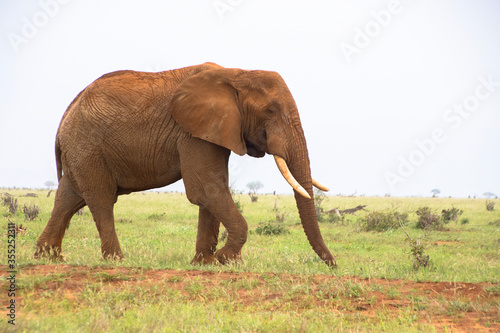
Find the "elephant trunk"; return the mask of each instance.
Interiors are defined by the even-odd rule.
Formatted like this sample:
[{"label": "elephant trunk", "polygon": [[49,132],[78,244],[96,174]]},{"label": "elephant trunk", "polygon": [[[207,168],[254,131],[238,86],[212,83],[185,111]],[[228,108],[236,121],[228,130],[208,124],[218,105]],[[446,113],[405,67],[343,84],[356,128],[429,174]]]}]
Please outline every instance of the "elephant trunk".
[{"label": "elephant trunk", "polygon": [[300,129],[297,140],[292,140],[294,146],[288,150],[287,165],[292,175],[307,193],[309,197],[305,196],[298,191],[294,189],[295,198],[297,205],[302,225],[309,242],[316,254],[330,266],[335,267],[336,263],[334,258],[324,242],[318,224],[313,192],[313,180],[311,176],[310,165],[307,148],[304,136]]}]

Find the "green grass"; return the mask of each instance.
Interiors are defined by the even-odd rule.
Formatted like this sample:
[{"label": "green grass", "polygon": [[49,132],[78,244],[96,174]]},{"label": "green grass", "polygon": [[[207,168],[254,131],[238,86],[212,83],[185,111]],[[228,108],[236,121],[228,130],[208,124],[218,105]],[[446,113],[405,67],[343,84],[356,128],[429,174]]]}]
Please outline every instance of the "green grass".
[{"label": "green grass", "polygon": [[[404,227],[413,239],[424,235],[423,231],[413,227],[417,217],[415,211],[424,205],[440,213],[442,209],[455,207],[464,211],[462,217],[470,218],[470,223],[464,225],[453,222],[446,225],[448,231],[430,231],[424,240],[426,254],[430,255],[431,263],[429,267],[413,270],[408,239],[401,229],[378,232],[364,232],[358,219],[369,213],[360,211],[355,216],[347,215],[345,223],[321,223],[320,227],[326,243],[336,257],[339,268],[330,270],[316,255],[308,243],[301,226],[294,200],[291,196],[279,196],[278,208],[288,215],[282,225],[290,232],[274,236],[260,235],[254,232],[264,224],[275,219],[274,205],[275,197],[270,195],[261,195],[258,202],[252,203],[247,195],[241,195],[240,199],[244,208],[244,215],[249,225],[250,234],[242,252],[243,261],[226,267],[208,267],[203,269],[249,272],[282,272],[298,274],[329,274],[337,276],[360,276],[370,278],[404,279],[425,281],[500,282],[500,229],[494,222],[500,219],[500,209],[490,212],[485,209],[485,199],[452,199],[420,198],[328,197],[323,204],[326,208],[339,207],[343,209],[366,203],[368,211],[384,211],[396,209],[401,212],[409,212],[410,223]],[[121,196],[115,206],[116,228],[125,259],[118,263],[102,261],[98,233],[90,213],[86,207],[83,215],[74,215],[63,242],[63,252],[67,263],[72,265],[138,267],[156,269],[165,268],[191,270],[197,268],[189,264],[194,254],[198,209],[187,201],[184,194],[151,192]],[[35,250],[36,240],[41,233],[50,215],[54,197],[46,198],[46,191],[36,191],[38,198],[21,197],[27,191],[9,190],[17,198],[20,206],[24,204],[37,204],[42,210],[36,221],[26,221],[20,211],[14,216],[9,216],[5,206],[0,206],[0,215],[28,228],[26,233],[17,239],[17,262],[22,266],[49,262],[45,260],[35,260],[32,256]],[[6,262],[6,251],[0,251],[0,261]],[[500,208],[500,200],[495,201]]]},{"label": "green grass", "polygon": [[[88,277],[88,282],[74,300],[51,288],[44,293],[39,292],[47,282],[63,283],[72,276],[64,273],[48,276],[23,276],[22,272],[32,265],[55,263],[47,259],[33,260],[37,239],[48,221],[54,200],[54,192],[49,199],[46,191],[2,189],[17,197],[19,206],[35,204],[42,209],[36,221],[27,221],[20,210],[13,217],[5,206],[0,206],[0,218],[5,226],[8,220],[27,227],[26,233],[18,236],[16,244],[16,259],[19,267],[18,288],[23,297],[22,314],[17,329],[29,331],[125,331],[129,332],[174,331],[235,331],[309,331],[314,332],[331,331],[332,327],[349,331],[433,331],[433,327],[423,323],[418,311],[428,308],[430,301],[416,296],[408,300],[411,304],[395,317],[390,314],[390,310],[378,312],[373,318],[360,315],[352,301],[361,299],[369,304],[378,302],[372,288],[354,282],[340,283],[335,278],[350,276],[420,281],[481,282],[500,283],[500,200],[493,200],[496,204],[495,211],[487,211],[484,199],[328,197],[321,204],[326,210],[338,207],[342,210],[362,204],[369,211],[396,211],[409,214],[405,229],[414,240],[425,233],[414,227],[417,217],[415,210],[426,205],[437,213],[453,207],[463,210],[462,218],[467,218],[470,223],[451,222],[445,225],[448,230],[428,232],[424,239],[425,251],[430,257],[430,266],[413,270],[409,239],[400,228],[381,232],[364,232],[360,221],[368,212],[360,211],[341,222],[319,224],[325,241],[337,260],[338,268],[331,270],[314,253],[303,231],[293,197],[281,195],[278,200],[279,213],[286,215],[284,222],[275,222],[290,232],[277,235],[259,235],[255,229],[277,218],[274,211],[275,195],[260,195],[257,202],[251,203],[248,195],[238,195],[250,232],[242,253],[242,261],[225,266],[191,266],[190,262],[194,255],[197,226],[198,207],[191,205],[183,194],[147,192],[121,196],[115,206],[116,229],[125,259],[119,262],[102,261],[98,233],[87,207],[82,215],[74,215],[63,242],[64,263],[74,266],[131,268],[146,269],[204,270],[214,272],[251,272],[259,274],[264,280],[264,292],[261,281],[225,280],[217,288],[207,289],[203,280],[190,280],[174,277],[160,285],[135,286],[110,289],[105,286],[129,282],[128,275],[102,272]],[[453,317],[479,307],[467,300],[442,301],[442,313]],[[238,291],[255,292],[257,298],[279,293],[282,298],[272,302],[254,303],[250,306],[238,306]],[[332,276],[331,284],[311,291],[306,280],[316,274]],[[305,278],[299,283],[282,281],[277,273],[295,274]],[[380,291],[394,299],[402,298],[399,291],[381,286]],[[182,293],[164,287],[170,283],[184,283]],[[314,308],[317,301],[331,302],[330,307]],[[7,236],[1,236],[0,249],[7,249]],[[1,250],[0,263],[7,263],[7,250]],[[498,295],[498,284],[488,288],[490,295]],[[26,192],[37,192],[38,198],[22,197]],[[500,315],[500,303],[495,305]],[[2,317],[0,327],[5,323]]]}]

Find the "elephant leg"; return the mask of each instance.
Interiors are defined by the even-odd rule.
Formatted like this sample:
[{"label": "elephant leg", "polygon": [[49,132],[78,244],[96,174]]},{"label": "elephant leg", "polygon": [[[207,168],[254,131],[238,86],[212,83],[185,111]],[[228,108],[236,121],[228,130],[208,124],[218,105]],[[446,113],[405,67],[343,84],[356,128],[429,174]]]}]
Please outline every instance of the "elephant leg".
[{"label": "elephant leg", "polygon": [[228,237],[225,245],[220,249],[215,252],[215,256],[223,265],[229,261],[241,259],[241,250],[247,239],[248,227],[246,221],[237,208],[232,199],[229,193],[228,194],[233,206],[228,206],[220,210],[216,209],[214,210],[216,218],[220,216],[221,221],[228,232]]},{"label": "elephant leg", "polygon": [[103,259],[121,259],[123,256],[115,229],[113,208],[117,200],[118,190],[115,182],[110,172],[106,169],[104,164],[97,160],[95,163],[87,165],[87,169],[79,170],[80,174],[74,176],[82,178],[85,177],[85,182],[80,182],[81,186],[80,190],[92,215],[98,231],[101,242],[101,250]]},{"label": "elephant leg", "polygon": [[67,177],[63,176],[60,181],[55,197],[54,207],[52,211],[51,216],[43,232],[38,239],[36,251],[34,255],[35,258],[46,255],[57,257],[60,255],[62,242],[66,229],[73,215],[80,209],[85,206],[85,202],[83,198],[73,191],[70,185]]},{"label": "elephant leg", "polygon": [[116,201],[116,195],[109,194],[103,197],[103,193],[99,193],[99,198],[91,198],[87,199],[87,203],[97,227],[101,242],[101,251],[104,259],[122,259],[123,255],[119,243],[115,228],[113,208]]},{"label": "elephant leg", "polygon": [[220,146],[212,144],[192,137],[192,140],[179,148],[182,174],[187,196],[190,201],[200,207],[201,216],[199,228],[202,232],[198,234],[197,244],[203,244],[203,250],[209,253],[215,248],[216,240],[214,242],[214,221],[220,221],[228,232],[228,238],[224,247],[215,252],[214,257],[223,264],[231,260],[239,259],[242,247],[246,241],[248,228],[247,223],[237,208],[231,196],[229,189],[228,163],[230,151]]},{"label": "elephant leg", "polygon": [[214,255],[218,241],[219,229],[220,223],[207,209],[200,207],[199,210],[199,214],[198,229],[196,245],[196,253],[194,258],[191,263],[194,264],[198,263],[203,264],[214,264],[219,262]]}]

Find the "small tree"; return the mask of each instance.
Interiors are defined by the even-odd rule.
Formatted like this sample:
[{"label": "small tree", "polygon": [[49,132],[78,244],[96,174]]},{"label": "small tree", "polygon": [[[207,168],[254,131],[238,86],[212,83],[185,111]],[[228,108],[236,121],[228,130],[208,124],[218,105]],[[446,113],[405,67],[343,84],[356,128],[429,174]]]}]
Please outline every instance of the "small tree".
[{"label": "small tree", "polygon": [[52,181],[47,181],[43,184],[50,190],[52,190],[52,189],[56,184]]},{"label": "small tree", "polygon": [[489,199],[497,198],[497,197],[494,193],[490,192],[487,192],[483,193],[484,196]]},{"label": "small tree", "polygon": [[256,192],[263,187],[263,184],[259,181],[254,181],[252,182],[251,182],[246,185],[249,189],[249,193],[252,202],[256,202],[258,199]]},{"label": "small tree", "polygon": [[432,191],[431,189],[432,197],[435,198],[441,193],[439,189],[433,189]]}]

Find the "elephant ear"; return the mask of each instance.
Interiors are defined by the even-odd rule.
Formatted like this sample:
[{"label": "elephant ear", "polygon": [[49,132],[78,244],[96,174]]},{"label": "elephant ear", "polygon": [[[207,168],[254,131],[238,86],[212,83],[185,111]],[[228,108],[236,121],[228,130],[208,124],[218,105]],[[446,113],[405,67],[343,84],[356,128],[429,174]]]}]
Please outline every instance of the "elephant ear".
[{"label": "elephant ear", "polygon": [[174,92],[169,105],[169,109],[174,119],[182,128],[193,136],[227,148],[239,155],[245,155],[247,151],[242,130],[242,117],[238,107],[237,91],[229,82],[231,77],[237,74],[235,69],[215,69],[201,72],[185,80]]}]

